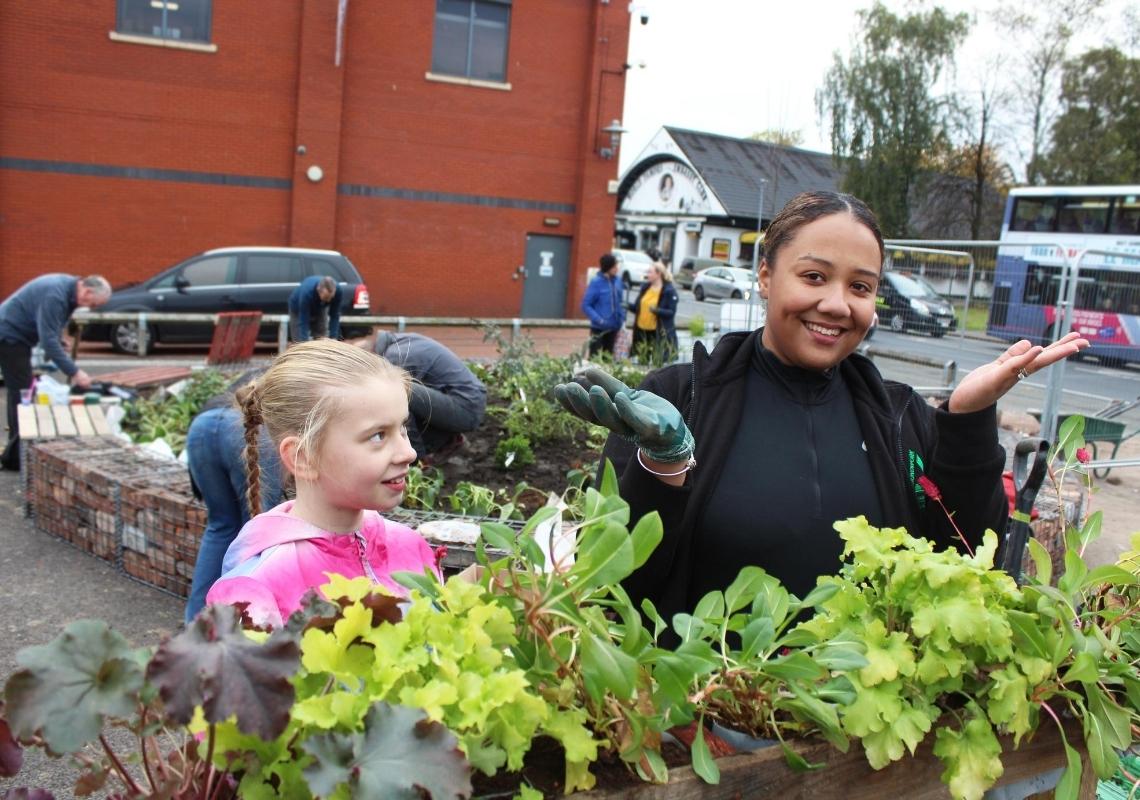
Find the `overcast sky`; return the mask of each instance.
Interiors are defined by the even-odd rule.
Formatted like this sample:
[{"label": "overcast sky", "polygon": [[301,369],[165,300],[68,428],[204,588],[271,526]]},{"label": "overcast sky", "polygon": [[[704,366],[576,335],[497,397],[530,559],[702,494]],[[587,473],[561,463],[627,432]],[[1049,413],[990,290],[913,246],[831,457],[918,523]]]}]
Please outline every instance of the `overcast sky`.
[{"label": "overcast sky", "polygon": [[[829,152],[828,133],[817,125],[814,95],[831,63],[834,50],[848,55],[856,25],[856,10],[871,4],[852,0],[637,0],[633,5],[623,124],[628,131],[622,142],[619,167],[624,171],[663,124],[741,137],[766,128],[800,129],[804,136],[803,148]],[[978,14],[970,39],[958,56],[957,81],[963,87],[979,81],[987,62],[1003,49],[1003,41],[993,33],[986,11],[997,6],[996,0],[942,0],[942,8]],[[1106,24],[1084,41],[1103,41],[1104,32],[1117,29],[1127,0],[1107,0]],[[904,0],[888,0],[888,6],[897,11],[906,8]],[[648,24],[640,25],[640,11],[648,12]]]}]

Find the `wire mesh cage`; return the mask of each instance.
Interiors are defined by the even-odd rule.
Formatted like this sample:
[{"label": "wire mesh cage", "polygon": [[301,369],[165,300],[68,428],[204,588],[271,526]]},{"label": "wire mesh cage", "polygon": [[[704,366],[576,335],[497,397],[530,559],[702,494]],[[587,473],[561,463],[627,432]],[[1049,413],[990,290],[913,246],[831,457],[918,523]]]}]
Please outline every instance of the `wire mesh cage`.
[{"label": "wire mesh cage", "polygon": [[122,450],[118,443],[104,438],[70,438],[38,442],[27,448],[28,460],[28,501],[38,529],[98,558],[117,565],[119,554],[117,503],[117,479],[113,476],[115,460]]},{"label": "wire mesh cage", "polygon": [[186,468],[181,463],[157,456],[109,437],[50,439],[34,443],[26,449],[29,456],[27,491],[35,527],[111,564],[128,576],[177,596],[187,597],[205,518],[204,506],[193,498]]}]

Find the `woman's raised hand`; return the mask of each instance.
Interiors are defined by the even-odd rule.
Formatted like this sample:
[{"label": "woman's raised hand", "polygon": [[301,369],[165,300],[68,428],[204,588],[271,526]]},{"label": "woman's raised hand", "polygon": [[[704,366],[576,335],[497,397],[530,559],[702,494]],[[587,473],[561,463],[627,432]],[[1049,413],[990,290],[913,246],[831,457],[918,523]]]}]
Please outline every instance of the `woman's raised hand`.
[{"label": "woman's raised hand", "polygon": [[1089,346],[1089,342],[1077,333],[1073,332],[1044,347],[1032,344],[1027,340],[1018,341],[993,361],[976,368],[965,377],[951,395],[948,407],[951,413],[967,413],[981,410],[994,403],[1003,396],[1019,381],[1062,359],[1069,357]]},{"label": "woman's raised hand", "polygon": [[663,463],[673,463],[687,460],[694,452],[694,440],[679,411],[668,401],[648,391],[635,390],[602,370],[589,367],[585,372],[585,381],[589,386],[589,391],[578,383],[558,384],[554,390],[556,398],[566,410],[591,423],[604,426],[639,447],[652,460]]}]

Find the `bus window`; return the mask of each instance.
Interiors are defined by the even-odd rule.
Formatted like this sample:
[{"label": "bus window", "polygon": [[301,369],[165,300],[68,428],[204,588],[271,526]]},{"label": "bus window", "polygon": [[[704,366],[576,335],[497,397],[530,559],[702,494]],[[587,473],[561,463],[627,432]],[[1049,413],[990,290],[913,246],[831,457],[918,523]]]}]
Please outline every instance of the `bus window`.
[{"label": "bus window", "polygon": [[1140,234],[1140,197],[1133,195],[1116,198],[1113,211],[1110,233],[1119,234],[1136,235]]},{"label": "bus window", "polygon": [[1060,267],[1047,267],[1036,264],[1029,264],[1028,267],[1023,295],[1023,302],[1034,305],[1050,306],[1055,305],[1057,301],[1060,277]]},{"label": "bus window", "polygon": [[1067,197],[1062,199],[1062,204],[1057,219],[1056,231],[1063,233],[1106,233],[1108,210],[1108,198],[1089,198]]},{"label": "bus window", "polygon": [[1010,228],[1014,231],[1053,231],[1056,215],[1055,198],[1027,197],[1019,197],[1016,202]]}]

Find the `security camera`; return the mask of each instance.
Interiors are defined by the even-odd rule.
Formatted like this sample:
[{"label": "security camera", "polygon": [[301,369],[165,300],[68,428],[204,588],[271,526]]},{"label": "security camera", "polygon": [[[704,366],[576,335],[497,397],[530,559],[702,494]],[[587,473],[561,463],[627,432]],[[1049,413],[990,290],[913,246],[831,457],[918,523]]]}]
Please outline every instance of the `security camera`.
[{"label": "security camera", "polygon": [[649,15],[647,11],[642,11],[640,14],[640,21],[643,26],[648,24],[649,20]]},{"label": "security camera", "polygon": [[305,155],[307,151],[306,147],[302,144],[297,146],[296,151],[297,155]]}]

